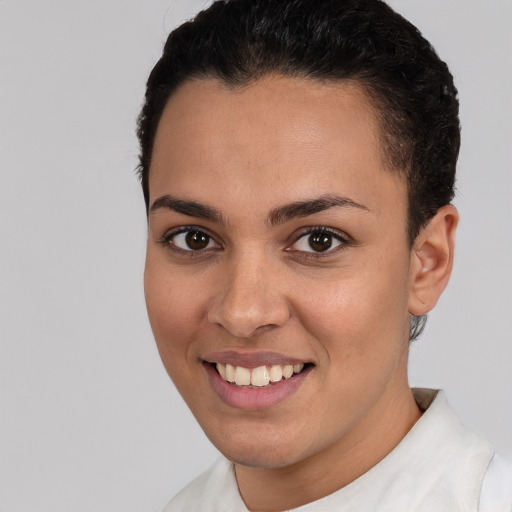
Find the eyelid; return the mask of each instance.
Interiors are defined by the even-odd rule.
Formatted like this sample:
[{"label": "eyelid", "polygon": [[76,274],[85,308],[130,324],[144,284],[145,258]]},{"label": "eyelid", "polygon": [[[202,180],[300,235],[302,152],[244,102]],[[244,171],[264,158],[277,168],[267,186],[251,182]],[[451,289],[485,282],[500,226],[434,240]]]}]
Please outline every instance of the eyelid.
[{"label": "eyelid", "polygon": [[[184,226],[178,226],[167,230],[161,238],[157,241],[166,248],[174,253],[190,257],[199,256],[214,249],[222,248],[222,244],[218,241],[218,237],[212,235],[208,229],[195,225],[186,225]],[[178,235],[189,232],[190,231],[198,231],[203,233],[209,237],[217,246],[216,248],[208,248],[196,250],[185,250],[171,244],[172,239]]]},{"label": "eyelid", "polygon": [[[292,241],[285,249],[286,252],[299,254],[305,258],[318,258],[327,257],[345,249],[354,243],[352,238],[343,231],[333,228],[319,225],[321,226],[311,226],[302,228],[291,235]],[[182,225],[167,230],[164,235],[156,241],[169,250],[179,255],[190,257],[197,257],[214,250],[223,249],[223,245],[217,236],[212,234],[208,229],[197,225]],[[301,239],[314,233],[328,233],[341,243],[337,246],[322,252],[295,250],[291,247]],[[214,243],[218,247],[193,250],[186,250],[171,244],[172,238],[180,234],[189,232],[190,231],[200,231],[207,235]]]},{"label": "eyelid", "polygon": [[[311,227],[302,228],[299,232],[294,234],[293,242],[285,249],[285,251],[299,254],[303,257],[312,258],[317,258],[326,257],[343,250],[353,245],[353,241],[351,237],[344,232],[336,229],[325,226],[309,226]],[[340,245],[322,252],[296,250],[291,248],[295,244],[301,239],[314,233],[327,233],[340,242]]]}]

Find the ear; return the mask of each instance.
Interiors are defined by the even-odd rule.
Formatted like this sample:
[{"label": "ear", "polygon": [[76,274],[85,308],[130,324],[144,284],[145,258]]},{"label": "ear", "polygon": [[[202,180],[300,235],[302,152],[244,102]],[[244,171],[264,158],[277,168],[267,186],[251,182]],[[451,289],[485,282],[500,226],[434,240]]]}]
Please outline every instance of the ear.
[{"label": "ear", "polygon": [[459,218],[456,208],[452,205],[447,205],[439,209],[437,213],[419,233],[411,251],[410,274],[410,289],[408,309],[409,313],[419,316],[427,313],[434,307],[449,281],[453,265],[455,241],[455,233]]}]

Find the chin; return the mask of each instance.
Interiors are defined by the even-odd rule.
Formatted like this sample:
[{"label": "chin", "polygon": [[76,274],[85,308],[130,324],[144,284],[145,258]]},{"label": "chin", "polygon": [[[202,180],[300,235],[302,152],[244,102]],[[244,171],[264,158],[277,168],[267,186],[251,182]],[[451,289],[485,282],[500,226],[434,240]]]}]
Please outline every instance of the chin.
[{"label": "chin", "polygon": [[268,468],[276,469],[290,466],[301,460],[297,453],[277,453],[271,449],[270,449],[261,446],[257,448],[255,447],[248,449],[229,449],[226,451],[222,451],[223,455],[229,460],[235,464],[255,468]]},{"label": "chin", "polygon": [[206,433],[210,440],[227,459],[234,463],[249,467],[268,468],[279,468],[289,466],[301,460],[306,456],[305,451],[304,437],[285,430],[277,433],[278,427],[263,426],[256,421],[252,428],[237,427],[230,429],[225,429],[218,435]]}]

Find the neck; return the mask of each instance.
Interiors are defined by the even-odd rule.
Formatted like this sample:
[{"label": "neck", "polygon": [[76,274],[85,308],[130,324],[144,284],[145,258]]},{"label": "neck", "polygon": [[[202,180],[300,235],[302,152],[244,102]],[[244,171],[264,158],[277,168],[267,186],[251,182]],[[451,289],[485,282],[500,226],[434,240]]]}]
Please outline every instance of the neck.
[{"label": "neck", "polygon": [[241,495],[250,511],[276,512],[293,508],[315,501],[344,487],[361,476],[383,459],[397,446],[420,417],[421,412],[416,403],[408,384],[397,394],[396,388],[392,394],[384,393],[372,409],[351,432],[323,451],[286,467],[272,468],[258,468],[235,465],[236,476]]}]

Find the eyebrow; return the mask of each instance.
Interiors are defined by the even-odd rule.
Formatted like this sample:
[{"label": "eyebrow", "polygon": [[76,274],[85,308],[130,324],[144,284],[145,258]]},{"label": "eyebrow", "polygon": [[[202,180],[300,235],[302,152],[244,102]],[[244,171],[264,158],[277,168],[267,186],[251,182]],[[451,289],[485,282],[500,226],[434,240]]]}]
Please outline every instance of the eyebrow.
[{"label": "eyebrow", "polygon": [[[268,223],[272,226],[276,226],[287,222],[294,218],[300,218],[315,214],[329,209],[335,207],[350,208],[354,208],[366,211],[371,211],[368,207],[358,203],[347,197],[336,195],[326,195],[318,198],[294,202],[271,210],[268,217]],[[225,224],[221,211],[213,207],[197,202],[193,200],[177,198],[169,195],[164,195],[155,200],[150,209],[150,213],[160,209],[169,209],[181,214],[188,216],[202,219],[221,224]]]},{"label": "eyebrow", "polygon": [[217,223],[224,223],[221,212],[214,208],[192,200],[175,198],[175,197],[168,195],[164,195],[155,200],[150,209],[150,213],[152,213],[159,209],[169,209],[181,214],[206,220]]},{"label": "eyebrow", "polygon": [[347,197],[336,195],[326,195],[314,199],[295,202],[275,209],[270,212],[268,220],[271,226],[280,225],[294,218],[304,217],[327,210],[334,207],[351,208],[360,209],[366,211],[371,211],[368,207],[358,203]]}]

